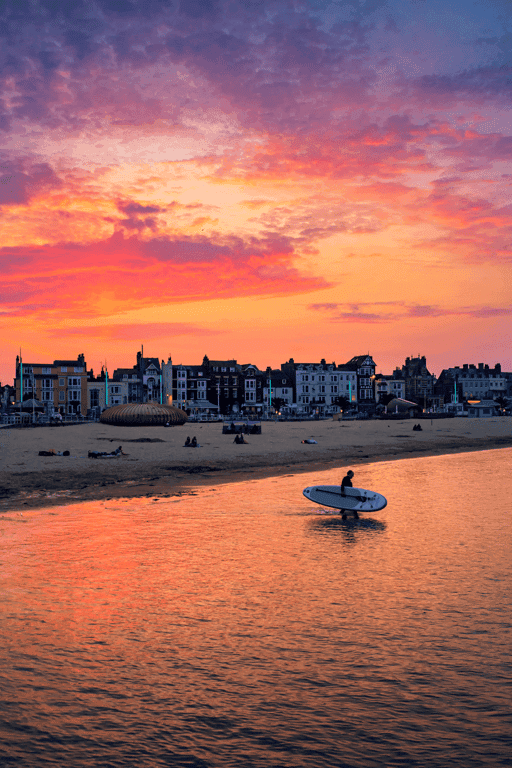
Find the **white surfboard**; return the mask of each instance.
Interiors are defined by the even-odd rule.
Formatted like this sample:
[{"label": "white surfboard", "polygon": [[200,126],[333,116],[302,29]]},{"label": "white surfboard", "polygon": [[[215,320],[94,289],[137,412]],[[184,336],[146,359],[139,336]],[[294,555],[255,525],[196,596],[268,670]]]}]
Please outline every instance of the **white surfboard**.
[{"label": "white surfboard", "polygon": [[[345,488],[345,495],[341,495],[341,489],[339,485],[333,486],[309,486],[303,490],[303,495],[311,501],[329,507],[344,511],[363,512],[383,510],[387,504],[386,498],[382,495],[373,491],[357,488]],[[366,500],[361,502],[360,497]]]}]

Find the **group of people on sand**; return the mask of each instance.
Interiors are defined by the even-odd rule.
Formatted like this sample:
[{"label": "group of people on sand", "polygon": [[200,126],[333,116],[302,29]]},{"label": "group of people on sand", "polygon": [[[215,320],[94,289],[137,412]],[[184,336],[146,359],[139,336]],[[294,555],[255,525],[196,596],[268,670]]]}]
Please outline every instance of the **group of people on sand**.
[{"label": "group of people on sand", "polygon": [[191,440],[190,436],[187,436],[184,446],[185,447],[202,447],[198,444],[196,436],[195,438],[195,435]]},{"label": "group of people on sand", "polygon": [[422,429],[421,424],[418,423],[413,426],[413,431],[422,431]]},{"label": "group of people on sand", "polygon": [[233,442],[237,444],[247,444],[247,442],[244,438],[244,436],[241,432],[240,434],[236,434],[236,435]]}]

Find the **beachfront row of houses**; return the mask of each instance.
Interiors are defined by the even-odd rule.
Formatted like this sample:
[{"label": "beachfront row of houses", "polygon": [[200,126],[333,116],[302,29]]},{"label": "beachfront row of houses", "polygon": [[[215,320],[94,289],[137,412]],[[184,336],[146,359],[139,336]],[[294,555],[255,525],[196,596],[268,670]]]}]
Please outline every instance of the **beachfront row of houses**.
[{"label": "beachfront row of houses", "polygon": [[234,360],[210,360],[206,355],[200,365],[173,364],[170,356],[166,362],[153,357],[144,357],[143,351],[138,352],[133,368],[117,368],[110,374],[105,368],[96,376],[87,367],[83,353],[74,360],[55,360],[51,363],[26,363],[17,356],[13,398],[3,398],[2,409],[15,408],[28,401],[42,405],[48,415],[59,413],[63,416],[93,416],[114,405],[149,402],[172,404],[199,418],[212,418],[220,415],[243,416],[263,416],[278,413],[284,416],[329,416],[341,410],[372,414],[397,398],[416,403],[423,409],[460,409],[467,400],[495,400],[502,402],[512,395],[512,373],[502,373],[500,365],[466,364],[443,370],[438,379],[428,371],[426,357],[408,358],[389,375],[376,373],[376,364],[370,354],[357,356],[342,364],[328,363],[323,359],[317,363],[297,363],[292,358],[277,369],[267,368],[263,371],[253,364],[241,364]]}]

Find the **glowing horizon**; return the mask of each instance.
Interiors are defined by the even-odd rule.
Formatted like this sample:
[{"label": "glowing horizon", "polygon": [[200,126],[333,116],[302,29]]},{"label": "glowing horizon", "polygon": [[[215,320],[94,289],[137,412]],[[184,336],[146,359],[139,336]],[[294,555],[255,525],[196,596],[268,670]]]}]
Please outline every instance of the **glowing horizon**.
[{"label": "glowing horizon", "polygon": [[221,0],[149,0],[145,4],[124,0],[52,4],[39,0],[25,8],[10,0],[0,10],[2,94],[0,98],[2,282],[0,382],[11,383],[20,345],[27,364],[74,358],[81,352],[96,373],[107,358],[109,369],[132,366],[142,343],[148,356],[198,365],[204,356],[278,368],[286,360],[343,362],[369,351],[381,372],[390,373],[409,356],[425,355],[432,373],[453,365],[482,362],[512,370],[511,337],[511,74],[506,2],[468,6],[466,2],[414,4],[399,0],[353,3],[306,2],[228,3]]}]

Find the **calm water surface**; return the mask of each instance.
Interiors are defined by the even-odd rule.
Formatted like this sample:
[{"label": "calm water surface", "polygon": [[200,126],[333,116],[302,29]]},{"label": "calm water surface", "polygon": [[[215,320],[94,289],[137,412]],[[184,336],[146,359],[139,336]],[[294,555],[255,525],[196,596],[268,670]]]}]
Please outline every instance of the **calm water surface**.
[{"label": "calm water surface", "polygon": [[28,767],[190,766],[203,768],[428,766],[434,768],[512,765],[511,565],[512,449],[383,463],[356,468],[355,484],[383,492],[389,507],[356,523],[345,523],[303,498],[303,486],[340,481],[341,470],[222,486],[177,499],[106,501],[0,516],[0,766]]}]

